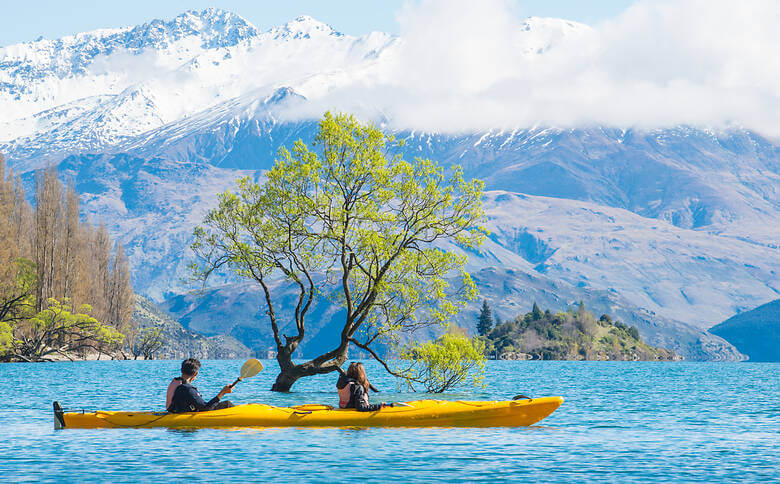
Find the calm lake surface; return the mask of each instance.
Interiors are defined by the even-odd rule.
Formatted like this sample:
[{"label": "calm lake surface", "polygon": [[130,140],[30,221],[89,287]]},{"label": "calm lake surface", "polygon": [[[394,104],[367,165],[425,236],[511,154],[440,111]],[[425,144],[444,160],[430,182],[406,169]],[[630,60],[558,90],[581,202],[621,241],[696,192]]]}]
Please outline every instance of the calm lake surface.
[{"label": "calm lake surface", "polygon": [[[675,481],[780,481],[780,364],[764,363],[523,362],[488,362],[486,390],[444,394],[446,399],[508,399],[519,392],[532,396],[562,395],[567,401],[551,416],[533,427],[485,429],[295,429],[193,430],[137,429],[53,430],[51,402],[58,399],[67,410],[162,410],[169,378],[178,375],[179,361],[90,362],[0,365],[0,396],[5,407],[0,416],[0,475],[12,481],[273,481],[280,482],[497,481],[607,481],[620,482]],[[337,402],[334,374],[299,381],[289,395],[268,392],[275,375],[276,361],[266,361],[263,373],[239,384],[229,398],[235,403],[261,402],[282,405]],[[196,384],[207,399],[236,378],[242,361],[204,361]],[[373,402],[419,399],[421,394],[397,393],[394,381],[373,362],[367,364],[372,382],[384,392],[372,395]]]}]

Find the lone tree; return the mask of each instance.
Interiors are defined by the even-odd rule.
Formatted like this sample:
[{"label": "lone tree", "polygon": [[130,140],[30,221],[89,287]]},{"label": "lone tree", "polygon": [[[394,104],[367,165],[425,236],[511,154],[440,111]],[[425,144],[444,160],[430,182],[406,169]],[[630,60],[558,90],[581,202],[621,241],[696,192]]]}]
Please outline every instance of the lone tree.
[{"label": "lone tree", "polygon": [[142,355],[145,360],[153,359],[155,354],[162,348],[164,341],[163,328],[160,326],[146,327],[140,331],[131,345],[131,350],[135,359]]},{"label": "lone tree", "polygon": [[[350,344],[367,351],[389,371],[394,372],[377,352],[377,344],[396,348],[401,335],[429,325],[446,324],[476,293],[476,287],[464,267],[466,256],[448,249],[453,242],[468,249],[480,246],[486,231],[479,224],[484,216],[481,200],[483,184],[480,180],[465,181],[458,166],[447,177],[441,167],[427,159],[404,160],[400,154],[392,154],[401,143],[369,124],[362,124],[350,115],[325,113],[311,147],[299,139],[290,152],[284,147],[262,184],[247,178],[239,179],[236,193],[228,191],[219,195],[218,206],[208,213],[202,226],[196,228],[193,249],[199,259],[192,269],[205,282],[213,272],[228,269],[259,284],[265,295],[265,308],[276,345],[280,372],[271,390],[286,391],[301,377],[337,371],[347,359]],[[292,356],[306,336],[306,315],[319,295],[345,308],[339,342],[334,348],[304,363],[293,363]],[[297,290],[290,335],[281,333],[280,308],[281,285],[274,282],[281,278]]]},{"label": "lone tree", "polygon": [[484,386],[483,381],[484,377],[483,373],[485,357],[485,341],[478,338],[469,338],[461,329],[451,326],[448,331],[436,340],[422,343],[413,343],[404,347],[399,354],[401,358],[410,363],[409,368],[403,371],[403,375],[410,389],[415,390],[415,382],[423,385],[427,393],[440,393],[466,380],[474,386]]},{"label": "lone tree", "polygon": [[486,299],[485,299],[482,306],[478,320],[477,327],[478,334],[482,336],[486,336],[492,328],[493,323],[493,319],[492,312],[488,304]]}]

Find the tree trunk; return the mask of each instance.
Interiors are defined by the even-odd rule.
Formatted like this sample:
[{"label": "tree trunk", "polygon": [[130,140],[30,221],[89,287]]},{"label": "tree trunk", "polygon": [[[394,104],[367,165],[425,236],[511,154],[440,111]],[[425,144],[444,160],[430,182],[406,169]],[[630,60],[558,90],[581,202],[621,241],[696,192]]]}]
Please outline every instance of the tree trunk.
[{"label": "tree trunk", "polygon": [[271,389],[273,391],[284,392],[288,392],[292,386],[302,375],[300,371],[300,365],[295,365],[292,361],[292,357],[293,349],[286,347],[277,347],[277,358],[280,368],[280,372],[277,376],[276,380]]},{"label": "tree trunk", "polygon": [[294,383],[299,379],[303,377],[329,373],[337,371],[347,358],[347,347],[337,354],[333,359],[318,364],[313,361],[295,365],[292,361],[292,351],[289,351],[285,348],[280,349],[277,354],[277,360],[280,366],[280,371],[270,391],[288,392]]},{"label": "tree trunk", "polygon": [[272,386],[271,390],[279,392],[288,392],[292,386],[302,375],[292,369],[286,371],[281,371],[277,377],[276,380]]}]

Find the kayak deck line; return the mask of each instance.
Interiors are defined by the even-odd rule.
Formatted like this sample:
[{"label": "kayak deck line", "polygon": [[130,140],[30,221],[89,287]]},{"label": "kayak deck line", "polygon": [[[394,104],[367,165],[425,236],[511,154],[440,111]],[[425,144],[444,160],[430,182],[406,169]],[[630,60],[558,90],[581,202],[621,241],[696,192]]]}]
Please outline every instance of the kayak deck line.
[{"label": "kayak deck line", "polygon": [[371,412],[359,412],[353,409],[343,409],[321,404],[306,404],[287,407],[281,407],[259,403],[250,403],[214,411],[181,413],[126,411],[64,412],[58,402],[54,402],[54,429],[73,428],[144,428],[161,427],[182,428],[313,427],[512,427],[532,425],[553,413],[563,402],[563,397],[556,396],[522,400],[498,401],[477,401],[417,400]]}]

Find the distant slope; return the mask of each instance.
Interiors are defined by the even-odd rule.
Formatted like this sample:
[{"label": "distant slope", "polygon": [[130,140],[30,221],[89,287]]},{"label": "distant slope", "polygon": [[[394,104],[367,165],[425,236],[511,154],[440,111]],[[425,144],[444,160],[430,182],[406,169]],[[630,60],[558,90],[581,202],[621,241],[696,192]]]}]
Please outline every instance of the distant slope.
[{"label": "distant slope", "polygon": [[[565,282],[552,280],[541,274],[509,269],[488,268],[471,272],[472,276],[496,314],[503,318],[512,317],[522,310],[527,310],[533,301],[547,307],[564,307],[573,305],[582,300],[587,307],[599,314],[608,313],[631,325],[637,326],[644,340],[651,345],[669,349],[691,361],[713,360],[730,361],[745,359],[736,349],[724,340],[705,331],[637,308],[616,293],[571,286]],[[259,354],[275,347],[266,313],[266,305],[259,285],[248,283],[232,284],[175,296],[161,303],[161,307],[179,320],[186,328],[208,335],[232,335]],[[333,305],[324,298],[317,298],[307,316],[306,337],[299,348],[301,357],[311,357],[324,353],[337,345],[344,314],[342,309]],[[295,333],[292,315],[296,295],[293,286],[284,287],[277,279],[269,285],[275,295],[281,334]],[[474,301],[471,305],[456,316],[451,322],[475,334],[476,317],[481,301]],[[433,332],[414,335],[418,338],[433,336]]]},{"label": "distant slope", "polygon": [[742,353],[748,355],[750,361],[780,361],[780,298],[746,312],[736,315],[713,327],[708,331],[723,338],[735,346]]},{"label": "distant slope", "polygon": [[650,361],[670,361],[682,359],[672,351],[647,345],[642,339],[636,326],[628,326],[619,321],[613,321],[609,315],[604,314],[598,319],[582,305],[577,308],[571,307],[566,311],[560,311],[553,314],[549,309],[543,312],[535,304],[532,311],[500,324],[487,334],[488,353],[499,359],[575,360]]},{"label": "distant slope", "polygon": [[249,357],[253,353],[247,347],[230,335],[221,335],[209,337],[183,328],[179,323],[157,307],[152,301],[141,296],[137,295],[135,308],[132,319],[137,322],[141,328],[159,326],[163,327],[163,347],[155,354],[155,358],[168,359],[183,359],[192,357],[206,359],[236,359]]}]

